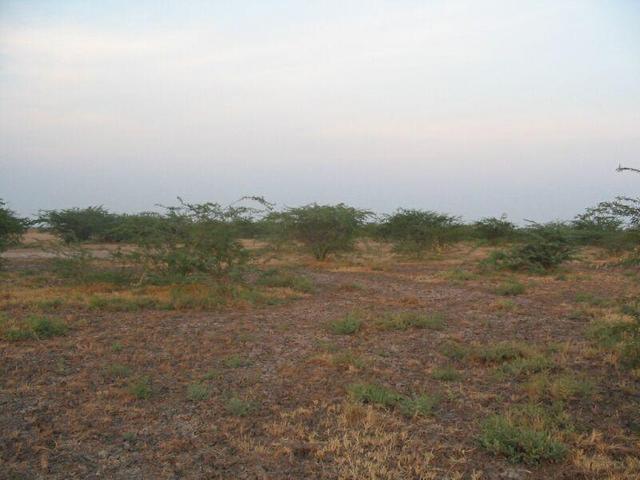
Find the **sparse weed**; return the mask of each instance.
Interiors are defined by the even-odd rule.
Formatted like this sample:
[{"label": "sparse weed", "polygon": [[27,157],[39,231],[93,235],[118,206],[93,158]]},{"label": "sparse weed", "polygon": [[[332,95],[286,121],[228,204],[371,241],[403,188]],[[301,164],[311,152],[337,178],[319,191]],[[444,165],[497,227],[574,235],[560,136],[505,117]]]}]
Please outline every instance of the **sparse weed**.
[{"label": "sparse weed", "polygon": [[151,397],[153,393],[151,377],[147,375],[136,378],[129,383],[128,391],[131,395],[138,399],[147,399]]},{"label": "sparse weed", "polygon": [[24,319],[10,321],[4,317],[0,317],[0,337],[8,341],[12,341],[31,340],[31,339],[40,340],[51,338],[57,336],[65,336],[69,329],[64,321],[45,317],[35,316],[30,316]]},{"label": "sparse weed", "polygon": [[125,365],[121,364],[111,364],[106,367],[106,373],[109,377],[118,378],[125,378],[130,376],[132,372],[131,368]]},{"label": "sparse weed", "polygon": [[342,318],[337,320],[332,321],[329,325],[329,328],[332,333],[338,335],[350,335],[356,333],[360,329],[362,322],[357,313],[351,312],[346,315]]},{"label": "sparse weed", "polygon": [[424,394],[421,395],[407,396],[400,394],[392,390],[377,384],[355,383],[348,388],[351,398],[359,402],[381,406],[387,408],[397,408],[404,415],[409,417],[430,415],[434,407],[438,402],[438,397]]},{"label": "sparse weed", "polygon": [[333,355],[331,360],[333,365],[341,369],[347,369],[351,368],[360,369],[364,368],[365,362],[358,356],[352,352],[342,352]]},{"label": "sparse weed", "polygon": [[187,386],[187,397],[190,401],[195,402],[201,401],[207,399],[210,393],[208,386],[200,383],[194,383]]},{"label": "sparse weed", "polygon": [[535,355],[530,357],[524,357],[516,358],[500,366],[498,370],[500,374],[506,375],[517,378],[530,375],[536,373],[551,370],[554,366],[554,362],[547,357],[540,355]]},{"label": "sparse weed", "polygon": [[515,296],[523,294],[525,291],[525,286],[517,281],[511,280],[501,284],[496,288],[495,293],[499,295],[506,296]]},{"label": "sparse weed", "polygon": [[224,359],[223,362],[224,366],[228,368],[240,368],[247,367],[251,365],[251,361],[245,357],[235,354]]},{"label": "sparse weed", "polygon": [[484,363],[500,363],[530,356],[532,352],[531,348],[524,344],[513,342],[500,342],[496,344],[475,349],[474,357]]},{"label": "sparse weed", "polygon": [[276,269],[270,269],[263,272],[256,283],[263,286],[278,288],[290,288],[290,289],[305,293],[311,293],[314,289],[313,282],[307,277],[292,274],[288,272],[282,272]]},{"label": "sparse weed", "polygon": [[378,327],[383,330],[406,330],[410,328],[440,330],[444,328],[444,320],[441,314],[422,314],[415,312],[399,312],[395,313],[389,313],[380,318],[375,322]]},{"label": "sparse weed", "polygon": [[243,417],[247,416],[256,410],[256,406],[254,402],[248,401],[236,396],[231,396],[227,401],[225,406],[228,412],[234,416]]},{"label": "sparse weed", "polygon": [[454,368],[449,366],[438,368],[433,370],[432,374],[432,378],[438,380],[448,382],[461,380],[462,376],[460,372]]},{"label": "sparse weed", "polygon": [[482,447],[495,454],[506,456],[509,461],[516,463],[538,464],[542,461],[559,461],[567,454],[567,447],[562,443],[554,439],[551,433],[545,430],[534,428],[530,425],[524,424],[507,415],[495,415],[483,421],[479,442]]},{"label": "sparse weed", "polygon": [[431,415],[433,413],[433,409],[438,403],[440,399],[436,396],[422,394],[410,397],[402,397],[398,403],[398,407],[401,413],[406,417],[427,416]]},{"label": "sparse weed", "polygon": [[461,360],[467,357],[471,354],[471,348],[461,343],[453,341],[448,341],[440,347],[440,352],[447,357],[453,360]]},{"label": "sparse weed", "polygon": [[538,374],[531,378],[524,387],[530,397],[535,399],[568,400],[589,396],[594,392],[594,384],[589,380],[572,375],[566,374],[554,377],[542,374]]}]

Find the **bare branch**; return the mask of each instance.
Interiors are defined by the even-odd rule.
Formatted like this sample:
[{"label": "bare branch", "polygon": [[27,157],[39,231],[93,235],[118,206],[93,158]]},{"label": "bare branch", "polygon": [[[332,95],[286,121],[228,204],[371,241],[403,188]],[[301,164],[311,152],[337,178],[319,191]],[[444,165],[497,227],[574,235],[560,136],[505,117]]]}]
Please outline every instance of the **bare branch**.
[{"label": "bare branch", "polygon": [[619,165],[616,171],[620,172],[625,171],[630,171],[638,173],[640,173],[640,169],[629,167],[624,167],[620,165]]}]

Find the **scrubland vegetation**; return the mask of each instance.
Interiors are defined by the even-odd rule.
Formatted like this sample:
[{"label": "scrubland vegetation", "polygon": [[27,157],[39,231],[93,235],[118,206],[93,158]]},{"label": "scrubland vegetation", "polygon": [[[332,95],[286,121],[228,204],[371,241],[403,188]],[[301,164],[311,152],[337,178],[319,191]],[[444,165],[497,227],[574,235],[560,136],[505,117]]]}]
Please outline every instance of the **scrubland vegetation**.
[{"label": "scrubland vegetation", "polygon": [[373,479],[539,478],[640,479],[640,206],[637,199],[622,198],[601,204],[570,221],[518,226],[503,216],[466,223],[456,216],[406,208],[384,216],[344,205],[311,205],[281,210],[256,197],[234,205],[180,203],[153,213],[117,214],[100,207],[44,211],[35,219],[22,219],[0,201],[0,250],[5,251],[0,274],[0,439],[0,478],[302,478]]}]

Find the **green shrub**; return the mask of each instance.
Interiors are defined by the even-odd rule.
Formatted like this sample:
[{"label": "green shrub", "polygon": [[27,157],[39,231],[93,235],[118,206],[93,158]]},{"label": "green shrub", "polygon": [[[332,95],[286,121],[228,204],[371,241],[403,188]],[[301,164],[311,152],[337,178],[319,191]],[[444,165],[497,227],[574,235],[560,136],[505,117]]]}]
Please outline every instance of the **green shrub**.
[{"label": "green shrub", "polygon": [[38,340],[67,335],[68,327],[62,320],[51,319],[46,317],[34,316],[30,316],[22,320],[10,322],[7,318],[0,317],[0,331],[1,337],[8,341],[15,341],[35,339]]},{"label": "green shrub", "polygon": [[494,252],[484,261],[484,265],[490,265],[496,268],[517,271],[526,271],[534,273],[543,273],[553,269],[572,258],[573,248],[566,238],[560,236],[554,237],[551,236],[547,237],[537,234],[529,234],[523,244],[519,244],[506,251],[503,250]]},{"label": "green shrub", "polygon": [[420,256],[427,250],[441,248],[453,242],[458,239],[461,225],[458,217],[442,214],[436,212],[411,209],[399,209],[394,213],[385,217],[379,228],[379,232],[382,238],[393,243],[395,251],[401,253],[409,253]]},{"label": "green shrub", "polygon": [[372,213],[341,204],[335,205],[318,205],[314,203],[302,207],[290,208],[283,212],[273,214],[267,218],[272,224],[277,225],[280,231],[289,238],[296,240],[305,245],[317,260],[324,260],[330,254],[352,250],[356,237],[362,228],[366,220]]},{"label": "green shrub", "polygon": [[356,333],[360,328],[362,322],[358,316],[355,312],[351,312],[341,319],[335,320],[330,323],[329,327],[332,333],[340,335],[348,335]]}]

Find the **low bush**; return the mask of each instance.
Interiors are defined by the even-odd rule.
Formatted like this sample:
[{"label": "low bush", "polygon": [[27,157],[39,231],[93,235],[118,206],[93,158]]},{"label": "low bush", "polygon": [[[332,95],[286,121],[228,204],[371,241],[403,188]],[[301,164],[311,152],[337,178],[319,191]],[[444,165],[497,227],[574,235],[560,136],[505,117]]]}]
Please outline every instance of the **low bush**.
[{"label": "low bush", "polygon": [[541,226],[537,228],[531,228],[526,235],[523,243],[515,245],[508,250],[501,250],[492,253],[488,259],[482,263],[486,266],[492,266],[499,269],[506,269],[516,271],[526,271],[534,273],[544,273],[552,270],[572,258],[574,248],[560,227],[548,226]]}]

